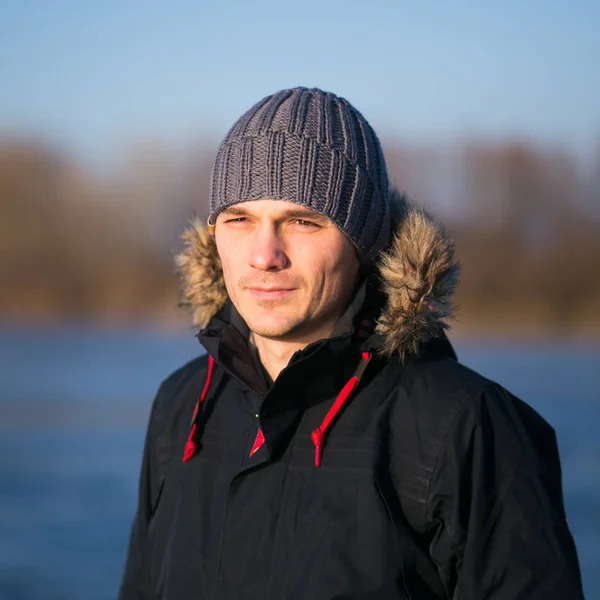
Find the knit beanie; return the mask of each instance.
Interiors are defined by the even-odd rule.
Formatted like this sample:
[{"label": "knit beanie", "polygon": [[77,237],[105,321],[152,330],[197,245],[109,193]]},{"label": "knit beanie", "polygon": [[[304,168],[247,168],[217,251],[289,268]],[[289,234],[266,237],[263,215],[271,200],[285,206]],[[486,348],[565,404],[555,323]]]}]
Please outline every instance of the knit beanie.
[{"label": "knit beanie", "polygon": [[387,244],[390,236],[390,216],[387,173],[381,145],[374,131],[359,111],[343,98],[319,89],[300,87],[281,91],[266,97],[241,116],[226,135],[218,150],[213,166],[211,178],[209,223],[214,223],[219,212],[230,205],[250,200],[275,199],[291,201],[323,214],[336,224],[355,246],[363,262],[370,263]]}]

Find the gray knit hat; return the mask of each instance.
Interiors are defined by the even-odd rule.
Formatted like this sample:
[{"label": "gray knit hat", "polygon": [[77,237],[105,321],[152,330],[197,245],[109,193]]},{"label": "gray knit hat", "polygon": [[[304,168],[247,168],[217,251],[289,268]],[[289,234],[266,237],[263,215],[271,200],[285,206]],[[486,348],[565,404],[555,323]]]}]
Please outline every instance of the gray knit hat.
[{"label": "gray knit hat", "polygon": [[261,100],[235,123],[219,147],[213,167],[211,181],[209,222],[214,223],[219,212],[226,207],[241,202],[266,198],[293,201],[329,217],[353,243],[364,261],[371,262],[388,242],[390,234],[390,217],[387,173],[382,150],[376,134],[362,115],[344,99],[322,90],[299,87],[278,92]]}]

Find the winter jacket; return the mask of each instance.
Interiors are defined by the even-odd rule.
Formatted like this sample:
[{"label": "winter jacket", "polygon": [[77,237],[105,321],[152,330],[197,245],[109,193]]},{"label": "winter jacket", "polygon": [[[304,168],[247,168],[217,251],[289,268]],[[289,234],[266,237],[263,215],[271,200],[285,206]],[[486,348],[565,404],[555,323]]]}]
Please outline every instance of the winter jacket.
[{"label": "winter jacket", "polygon": [[296,354],[273,383],[266,376],[248,339],[247,328],[227,297],[213,240],[199,224],[187,233],[187,248],[179,258],[185,297],[200,328],[198,338],[208,353],[170,375],[158,389],[149,420],[140,479],[139,496],[119,598],[123,600],[367,600],[399,599],[420,600],[576,600],[583,597],[576,553],[563,508],[560,465],[554,430],[530,407],[497,384],[461,365],[444,333],[457,273],[452,243],[425,213],[395,196],[396,235],[380,266],[371,272],[331,338],[315,342]]}]

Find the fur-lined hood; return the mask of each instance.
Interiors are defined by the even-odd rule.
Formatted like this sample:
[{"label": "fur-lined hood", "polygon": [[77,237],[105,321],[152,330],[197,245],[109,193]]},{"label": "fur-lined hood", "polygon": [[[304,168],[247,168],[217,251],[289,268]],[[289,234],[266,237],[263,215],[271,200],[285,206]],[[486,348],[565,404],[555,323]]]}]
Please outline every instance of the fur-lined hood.
[{"label": "fur-lined hood", "polygon": [[[447,321],[453,317],[453,295],[457,284],[459,269],[455,256],[454,243],[437,223],[421,208],[411,203],[393,187],[390,191],[393,232],[392,242],[386,252],[382,252],[374,268],[379,279],[379,286],[387,301],[378,319],[376,329],[381,340],[380,353],[386,356],[398,353],[403,360],[409,355],[416,355],[425,343],[440,336],[449,326]],[[194,219],[183,234],[184,248],[175,258],[182,283],[182,305],[191,310],[195,327],[204,328],[223,305],[228,297],[223,278],[222,268],[214,239],[200,220]]]}]

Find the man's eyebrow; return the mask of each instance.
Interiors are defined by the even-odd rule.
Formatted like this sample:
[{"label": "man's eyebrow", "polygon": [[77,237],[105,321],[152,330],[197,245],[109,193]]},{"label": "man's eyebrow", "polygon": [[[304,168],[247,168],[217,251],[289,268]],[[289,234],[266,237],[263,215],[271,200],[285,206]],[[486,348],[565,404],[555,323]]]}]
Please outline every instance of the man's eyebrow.
[{"label": "man's eyebrow", "polygon": [[247,214],[247,212],[243,207],[237,206],[230,206],[225,208],[220,212],[223,214],[228,214],[234,216],[239,216]]},{"label": "man's eyebrow", "polygon": [[[323,223],[327,222],[328,218],[317,212],[301,208],[296,209],[291,209],[283,211],[277,218],[277,220],[288,219],[293,219],[308,220]],[[235,217],[238,216],[247,216],[249,213],[247,209],[242,204],[227,207],[222,210],[221,214]]]},{"label": "man's eyebrow", "polygon": [[314,221],[319,222],[326,222],[328,218],[323,215],[314,211],[301,209],[295,210],[291,209],[291,210],[286,211],[282,214],[282,218],[291,219],[297,219]]}]

